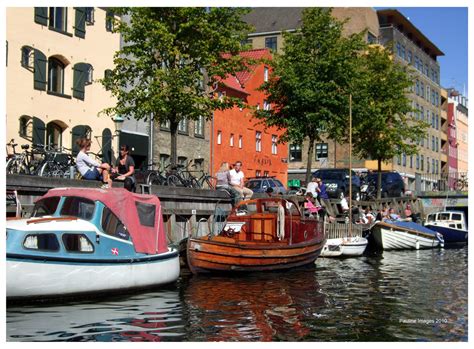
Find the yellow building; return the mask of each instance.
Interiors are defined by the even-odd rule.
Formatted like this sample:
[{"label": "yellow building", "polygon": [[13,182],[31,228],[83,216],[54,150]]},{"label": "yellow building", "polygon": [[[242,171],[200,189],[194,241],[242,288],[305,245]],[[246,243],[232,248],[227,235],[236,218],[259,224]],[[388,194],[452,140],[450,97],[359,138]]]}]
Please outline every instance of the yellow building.
[{"label": "yellow building", "polygon": [[115,105],[116,101],[97,80],[103,78],[107,71],[113,68],[113,56],[120,46],[120,35],[112,32],[112,15],[107,9],[79,7],[24,7],[6,9],[7,24],[6,35],[7,42],[6,93],[6,140],[19,144],[43,144],[58,148],[76,149],[75,140],[82,136],[89,136],[93,141],[91,151],[109,156],[117,151],[111,148],[115,132],[114,122],[111,118],[97,115],[102,109]]}]

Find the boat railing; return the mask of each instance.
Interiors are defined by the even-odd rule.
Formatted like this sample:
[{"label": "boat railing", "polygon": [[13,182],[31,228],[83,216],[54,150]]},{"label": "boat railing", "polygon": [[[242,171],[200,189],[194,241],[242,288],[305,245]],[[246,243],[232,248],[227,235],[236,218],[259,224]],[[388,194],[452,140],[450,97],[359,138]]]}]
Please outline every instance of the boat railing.
[{"label": "boat railing", "polygon": [[353,237],[362,237],[364,231],[369,229],[369,225],[365,224],[351,224],[352,230],[353,231],[349,231],[349,224],[345,223],[334,223],[326,223],[326,231],[328,239],[344,238],[352,236]]}]

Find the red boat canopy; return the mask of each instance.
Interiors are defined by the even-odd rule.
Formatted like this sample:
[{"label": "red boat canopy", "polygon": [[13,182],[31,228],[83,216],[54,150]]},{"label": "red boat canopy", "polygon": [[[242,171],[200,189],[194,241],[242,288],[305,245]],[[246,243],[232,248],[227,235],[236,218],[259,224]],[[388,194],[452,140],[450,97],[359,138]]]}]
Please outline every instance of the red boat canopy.
[{"label": "red boat canopy", "polygon": [[150,254],[164,253],[168,250],[163,223],[161,203],[157,196],[132,193],[122,188],[99,189],[87,188],[59,188],[50,190],[41,199],[49,197],[65,196],[69,197],[73,196],[101,202],[112,211],[125,226],[132,238],[136,252]]}]

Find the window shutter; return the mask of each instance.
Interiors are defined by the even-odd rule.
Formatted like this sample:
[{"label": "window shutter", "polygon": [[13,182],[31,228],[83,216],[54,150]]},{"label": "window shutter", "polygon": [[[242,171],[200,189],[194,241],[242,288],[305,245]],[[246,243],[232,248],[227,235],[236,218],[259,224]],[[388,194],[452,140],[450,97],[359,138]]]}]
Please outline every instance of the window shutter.
[{"label": "window shutter", "polygon": [[46,85],[47,79],[46,81],[47,73],[46,75],[47,60],[45,55],[40,51],[36,49],[35,48],[34,55],[34,89],[41,90],[46,90]]},{"label": "window shutter", "polygon": [[76,140],[80,138],[85,137],[87,134],[87,126],[83,125],[78,125],[72,128],[72,146],[71,144],[72,153],[75,157],[77,155],[80,149],[76,143]]},{"label": "window shutter", "polygon": [[35,16],[34,21],[39,24],[43,25],[47,25],[48,23],[48,8],[46,7],[35,7],[34,10],[34,14]]},{"label": "window shutter", "polygon": [[44,122],[42,122],[39,118],[35,117],[33,117],[33,144],[45,145],[45,138],[46,128]]},{"label": "window shutter", "polygon": [[86,9],[83,7],[76,7],[75,10],[75,36],[82,38],[85,38],[86,28],[85,24],[86,16]]},{"label": "window shutter", "polygon": [[74,72],[73,79],[73,97],[83,100],[84,100],[85,94],[85,83],[87,75],[87,69],[88,65],[84,63],[78,63],[73,67]]}]

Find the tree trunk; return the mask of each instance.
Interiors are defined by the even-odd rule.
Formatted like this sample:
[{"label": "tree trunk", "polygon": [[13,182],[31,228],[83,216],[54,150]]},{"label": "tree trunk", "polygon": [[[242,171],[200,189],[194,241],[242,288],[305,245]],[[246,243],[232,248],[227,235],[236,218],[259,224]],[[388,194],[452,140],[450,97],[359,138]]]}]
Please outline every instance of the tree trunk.
[{"label": "tree trunk", "polygon": [[382,167],[382,160],[380,159],[377,160],[378,165],[378,169],[377,184],[377,199],[380,199],[381,197],[382,178],[382,171],[381,173]]},{"label": "tree trunk", "polygon": [[307,159],[306,178],[305,176],[306,186],[311,182],[312,172],[311,174],[312,163],[312,159],[314,151],[314,144],[315,140],[312,138],[310,138],[309,141],[308,151],[307,155],[308,155]]},{"label": "tree trunk", "polygon": [[177,148],[178,128],[178,123],[172,122],[170,122],[170,135],[171,139],[170,148],[170,160],[171,166],[173,166],[177,165],[177,157],[178,159],[177,152]]}]

